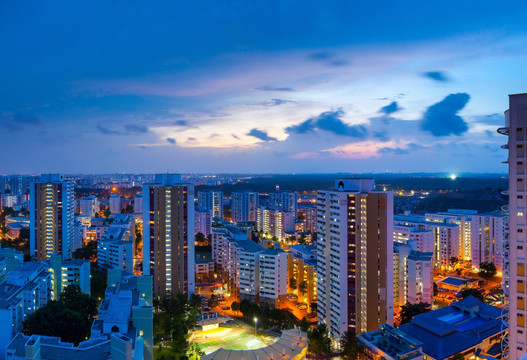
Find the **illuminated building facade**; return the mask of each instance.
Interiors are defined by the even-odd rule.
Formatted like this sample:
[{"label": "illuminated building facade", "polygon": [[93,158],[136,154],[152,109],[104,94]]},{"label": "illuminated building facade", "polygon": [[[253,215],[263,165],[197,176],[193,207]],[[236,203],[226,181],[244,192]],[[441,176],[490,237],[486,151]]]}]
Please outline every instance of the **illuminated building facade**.
[{"label": "illuminated building facade", "polygon": [[327,325],[333,338],[339,338],[347,331],[352,331],[357,334],[378,329],[382,323],[393,323],[393,196],[392,192],[374,191],[374,179],[336,179],[335,189],[318,191],[317,198],[318,229],[317,240],[317,274],[318,322]]},{"label": "illuminated building facade", "polygon": [[143,189],[143,275],[153,275],[154,293],[155,297],[163,297],[169,295],[174,297],[180,292],[189,297],[195,290],[194,258],[194,186],[181,183],[181,176],[177,174],[156,174],[154,184],[144,184]]},{"label": "illuminated building facade", "polygon": [[74,235],[74,211],[73,182],[69,181],[65,181],[63,175],[53,174],[42,174],[40,181],[32,182],[30,186],[30,253],[37,260],[45,260],[53,253],[61,254],[64,259],[70,259],[73,251]]}]

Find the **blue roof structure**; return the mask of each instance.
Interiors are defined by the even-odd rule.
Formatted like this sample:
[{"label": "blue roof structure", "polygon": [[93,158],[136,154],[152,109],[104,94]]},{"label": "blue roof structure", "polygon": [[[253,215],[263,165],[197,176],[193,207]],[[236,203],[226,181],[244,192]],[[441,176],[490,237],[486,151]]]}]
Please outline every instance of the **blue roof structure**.
[{"label": "blue roof structure", "polygon": [[464,351],[501,332],[502,323],[501,316],[501,309],[481,302],[471,295],[465,299],[443,308],[416,316],[407,324],[402,325],[398,328],[405,333],[417,339],[423,343],[423,352],[434,359],[446,359],[455,354]]}]

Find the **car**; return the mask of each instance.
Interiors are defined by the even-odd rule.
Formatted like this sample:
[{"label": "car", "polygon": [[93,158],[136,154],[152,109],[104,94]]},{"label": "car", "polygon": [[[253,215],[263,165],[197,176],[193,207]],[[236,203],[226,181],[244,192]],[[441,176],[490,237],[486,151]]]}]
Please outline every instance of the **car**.
[{"label": "car", "polygon": [[299,296],[292,294],[290,294],[286,297],[291,300],[293,299],[297,299],[298,297]]},{"label": "car", "polygon": [[297,306],[299,310],[307,310],[307,305],[305,304],[299,304],[301,305]]},{"label": "car", "polygon": [[230,310],[230,307],[228,306],[222,306],[221,309],[224,310]]}]

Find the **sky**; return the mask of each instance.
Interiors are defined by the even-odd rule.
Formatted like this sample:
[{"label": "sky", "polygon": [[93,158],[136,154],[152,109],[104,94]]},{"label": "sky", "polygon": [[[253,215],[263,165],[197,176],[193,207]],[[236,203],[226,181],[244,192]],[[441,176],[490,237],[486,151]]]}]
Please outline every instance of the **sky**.
[{"label": "sky", "polygon": [[81,2],[63,1],[30,2],[0,1],[0,140],[3,149],[0,159],[0,174],[53,172],[72,173],[159,172],[208,173],[441,172],[506,172],[506,151],[499,147],[507,141],[495,129],[504,124],[503,112],[508,108],[508,94],[527,92],[527,1],[336,1],[285,0],[279,1],[98,1]]}]

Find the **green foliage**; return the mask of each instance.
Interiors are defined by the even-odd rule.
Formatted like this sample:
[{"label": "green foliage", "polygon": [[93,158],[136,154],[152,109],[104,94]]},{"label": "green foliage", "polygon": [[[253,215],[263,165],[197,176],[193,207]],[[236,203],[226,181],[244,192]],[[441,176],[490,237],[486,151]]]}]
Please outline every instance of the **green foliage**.
[{"label": "green foliage", "polygon": [[292,276],[289,280],[289,285],[291,289],[293,289],[297,288],[297,280],[293,277]]},{"label": "green foliage", "polygon": [[111,212],[109,208],[107,208],[106,210],[105,208],[104,215],[107,219],[108,217],[109,219],[109,217],[111,214]]},{"label": "green foliage", "polygon": [[483,262],[479,264],[480,270],[478,274],[478,275],[484,279],[488,280],[495,276],[497,272],[497,270],[495,264],[491,262]]},{"label": "green foliage", "polygon": [[75,250],[73,254],[73,258],[76,259],[95,261],[97,258],[97,241],[90,241],[84,246]]},{"label": "green foliage", "polygon": [[300,282],[300,283],[298,287],[299,291],[305,296],[307,294],[307,290],[308,286],[307,285],[307,281],[304,281]]},{"label": "green foliage", "polygon": [[58,301],[49,301],[47,305],[40,308],[28,317],[23,323],[23,330],[24,334],[29,335],[35,334],[60,337],[65,342],[69,342],[77,344],[89,337],[93,319],[97,312],[95,300],[88,295],[81,292],[79,287],[75,285],[71,285],[64,289]]},{"label": "green foliage", "polygon": [[241,301],[240,306],[240,310],[242,313],[244,315],[242,316],[247,318],[249,314],[249,312],[251,308],[251,302],[245,299]]},{"label": "green foliage", "polygon": [[408,304],[402,306],[400,315],[401,319],[400,325],[410,322],[411,319],[415,316],[420,314],[425,313],[431,310],[431,305],[427,303],[419,302],[421,303],[414,304],[406,303]]},{"label": "green foliage", "polygon": [[156,342],[162,339],[165,341],[164,345],[169,344],[171,356],[168,353],[163,355],[167,359],[179,359],[186,355],[189,348],[188,337],[189,330],[196,325],[201,309],[201,298],[197,295],[192,295],[189,300],[182,294],[178,294],[175,298],[167,297],[161,300],[159,306],[161,311],[154,314],[154,336]]},{"label": "green foliage", "polygon": [[231,307],[232,311],[236,312],[240,310],[240,304],[238,302],[234,301],[233,303],[232,301]]},{"label": "green foliage", "polygon": [[346,331],[340,341],[341,352],[343,353],[342,358],[345,360],[357,360],[364,352],[364,348],[360,342],[357,339],[354,332],[350,331]]},{"label": "green foliage", "polygon": [[331,341],[327,327],[325,324],[320,324],[308,332],[308,352],[312,354],[319,355],[331,353]]},{"label": "green foliage", "polygon": [[459,259],[456,257],[451,257],[450,260],[450,264],[453,266],[459,262]]},{"label": "green foliage", "polygon": [[98,302],[105,297],[105,293],[107,286],[107,273],[106,269],[100,267],[95,263],[90,264],[91,270],[90,268],[91,277],[90,281],[91,287],[91,293],[92,297],[96,299]]},{"label": "green foliage", "polygon": [[471,288],[469,289],[464,289],[460,294],[462,299],[464,299],[471,295],[480,301],[484,302],[484,298],[481,292],[476,289]]},{"label": "green foliage", "polygon": [[433,285],[433,296],[437,296],[438,294],[438,287],[437,283],[434,282]]},{"label": "green foliage", "polygon": [[307,317],[303,317],[300,322],[300,330],[306,332],[308,331],[310,327],[309,323],[306,318]]},{"label": "green foliage", "polygon": [[203,234],[199,232],[195,236],[195,241],[199,243],[203,242],[207,239],[204,234]]},{"label": "green foliage", "polygon": [[464,358],[464,356],[460,353],[458,352],[448,359],[449,360],[463,360]]}]

